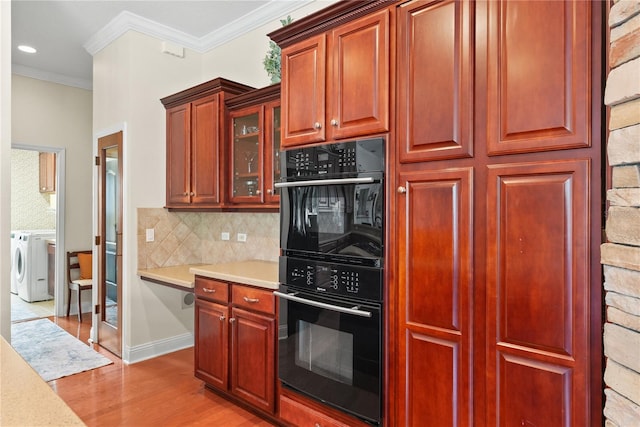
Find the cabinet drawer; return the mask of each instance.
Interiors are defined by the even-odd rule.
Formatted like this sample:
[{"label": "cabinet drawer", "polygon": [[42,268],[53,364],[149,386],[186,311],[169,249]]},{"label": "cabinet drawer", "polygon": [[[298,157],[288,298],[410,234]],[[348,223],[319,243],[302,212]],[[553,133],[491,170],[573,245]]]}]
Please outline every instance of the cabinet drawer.
[{"label": "cabinet drawer", "polygon": [[275,314],[275,298],[272,291],[261,289],[237,285],[232,286],[232,301],[233,305],[239,307],[271,314]]},{"label": "cabinet drawer", "polygon": [[287,397],[280,395],[280,418],[290,424],[300,427],[348,427],[348,425],[343,423],[317,411]]},{"label": "cabinet drawer", "polygon": [[217,301],[224,303],[228,303],[229,299],[229,293],[228,289],[229,285],[227,283],[221,282],[211,279],[196,276],[195,281],[195,293],[196,297]]}]

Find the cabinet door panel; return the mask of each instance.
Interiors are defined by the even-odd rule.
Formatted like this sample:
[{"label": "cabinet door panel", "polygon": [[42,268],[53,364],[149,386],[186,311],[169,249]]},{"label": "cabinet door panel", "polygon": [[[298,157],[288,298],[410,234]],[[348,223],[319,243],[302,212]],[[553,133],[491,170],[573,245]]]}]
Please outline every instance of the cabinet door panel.
[{"label": "cabinet door panel", "polygon": [[319,35],[289,47],[282,50],[282,86],[282,120],[284,128],[282,146],[284,147],[325,140],[325,84],[326,62],[326,35]]},{"label": "cabinet door panel", "polygon": [[167,152],[166,156],[167,180],[167,206],[187,205],[191,202],[189,194],[190,190],[191,148],[191,128],[190,124],[191,112],[191,104],[185,104],[167,110],[166,114]]},{"label": "cabinet door panel", "polygon": [[[497,419],[489,419],[488,425],[504,425],[504,417],[513,417],[514,406],[519,408],[519,422],[536,413],[540,401],[523,399],[518,393],[506,393],[502,386],[531,381],[548,384],[539,393],[551,392],[567,417],[557,424],[548,423],[541,417],[543,412],[537,414],[534,425],[567,425],[566,420],[571,419],[570,425],[587,425],[584,408],[589,407],[588,397],[581,391],[587,389],[586,376],[572,373],[588,372],[589,336],[588,330],[589,262],[589,217],[588,160],[489,166],[487,192],[487,320],[488,356],[487,376],[489,389],[498,390],[487,395],[489,406],[497,409]],[[524,375],[518,380],[513,377],[519,373]],[[510,363],[517,357],[520,362]]]},{"label": "cabinet door panel", "polygon": [[565,411],[565,405],[572,399],[572,371],[567,367],[536,362],[523,358],[502,354],[499,361],[500,377],[500,396],[497,411],[500,415],[500,425],[509,426],[559,426],[569,427],[575,425],[589,425],[572,422],[571,414]]},{"label": "cabinet door panel", "polygon": [[327,122],[331,127],[331,133],[335,139],[389,131],[389,11],[385,10],[342,26],[333,31],[329,48],[330,56],[330,74],[327,104],[331,108],[328,112]]},{"label": "cabinet door panel", "polygon": [[473,43],[472,32],[469,24],[473,18],[472,6],[466,1],[427,2],[419,1],[409,3],[399,8],[398,19],[398,147],[400,162],[422,161],[434,159],[469,157],[472,153],[473,129]]},{"label": "cabinet door panel", "polygon": [[405,401],[407,406],[399,408],[399,425],[418,425],[426,419],[437,420],[434,425],[465,425],[471,418],[470,391],[469,385],[471,368],[471,319],[470,306],[472,275],[471,245],[472,191],[473,170],[467,168],[400,173],[400,181],[407,191],[404,196],[399,196],[398,208],[399,228],[398,250],[399,254],[399,336],[405,341],[401,349],[400,359],[407,366],[401,366],[400,391],[408,394],[399,401]]},{"label": "cabinet door panel", "polygon": [[591,58],[588,25],[590,2],[581,1],[567,2],[545,1],[490,2],[488,61],[488,153],[495,154],[542,151],[590,146],[589,130],[590,126],[590,84]]},{"label": "cabinet door panel", "polygon": [[275,317],[260,315],[233,307],[231,362],[231,392],[257,408],[273,413],[275,408]]},{"label": "cabinet door panel", "polygon": [[226,391],[228,386],[228,307],[196,298],[195,309],[195,376],[201,379],[207,383],[220,389]]},{"label": "cabinet door panel", "polygon": [[218,133],[218,96],[214,95],[192,103],[192,167],[191,176],[192,184],[191,188],[193,204],[217,204],[220,200],[219,176],[220,172],[218,167],[220,154]]}]

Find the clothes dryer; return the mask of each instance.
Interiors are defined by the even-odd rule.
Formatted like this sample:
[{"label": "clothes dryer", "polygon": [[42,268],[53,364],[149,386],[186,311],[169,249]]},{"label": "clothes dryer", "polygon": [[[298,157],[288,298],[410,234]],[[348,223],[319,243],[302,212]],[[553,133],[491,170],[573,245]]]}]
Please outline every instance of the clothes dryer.
[{"label": "clothes dryer", "polygon": [[48,292],[47,240],[55,238],[55,232],[49,231],[25,231],[19,234],[14,255],[15,270],[14,275],[16,282],[19,297],[28,302],[48,300],[54,298]]}]

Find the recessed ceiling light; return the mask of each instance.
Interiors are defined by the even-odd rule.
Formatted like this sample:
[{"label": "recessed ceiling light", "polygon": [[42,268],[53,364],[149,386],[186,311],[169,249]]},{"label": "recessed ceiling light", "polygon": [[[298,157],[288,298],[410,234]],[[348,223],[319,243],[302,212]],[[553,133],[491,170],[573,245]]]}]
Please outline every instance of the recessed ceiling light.
[{"label": "recessed ceiling light", "polygon": [[27,53],[36,53],[37,51],[36,49],[30,46],[26,45],[19,45],[18,48],[21,51]]}]

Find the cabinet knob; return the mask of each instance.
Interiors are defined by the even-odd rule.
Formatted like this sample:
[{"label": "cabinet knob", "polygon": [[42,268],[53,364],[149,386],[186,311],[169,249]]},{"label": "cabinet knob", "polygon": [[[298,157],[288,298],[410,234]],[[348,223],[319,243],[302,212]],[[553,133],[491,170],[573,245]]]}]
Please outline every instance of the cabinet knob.
[{"label": "cabinet knob", "polygon": [[236,319],[234,318],[230,318],[229,321],[231,323],[235,323]]},{"label": "cabinet knob", "polygon": [[332,119],[330,123],[331,123],[332,126],[337,127],[338,125],[338,121],[336,119]]},{"label": "cabinet knob", "polygon": [[317,122],[314,123],[314,128],[319,130],[319,129],[323,128],[322,127],[321,123]]},{"label": "cabinet knob", "polygon": [[225,316],[223,315],[221,316],[220,316],[219,320],[222,321],[226,320],[225,319]]},{"label": "cabinet knob", "polygon": [[191,196],[195,196],[195,193],[193,192],[190,193]]},{"label": "cabinet knob", "polygon": [[322,427],[321,424],[317,423],[315,423],[314,427]]},{"label": "cabinet knob", "polygon": [[267,194],[269,195],[273,194],[273,190],[271,189],[267,189]]},{"label": "cabinet knob", "polygon": [[261,190],[256,190],[256,194],[259,195],[261,194]]},{"label": "cabinet knob", "polygon": [[187,192],[186,192],[182,195],[187,196],[190,194]]},{"label": "cabinet knob", "polygon": [[407,190],[404,186],[400,186],[397,188],[397,192],[400,194],[404,194],[408,191]]}]

